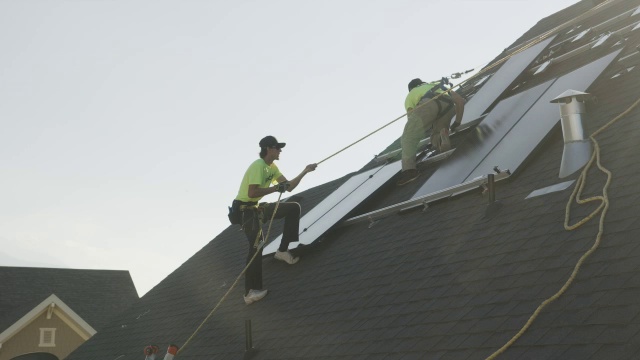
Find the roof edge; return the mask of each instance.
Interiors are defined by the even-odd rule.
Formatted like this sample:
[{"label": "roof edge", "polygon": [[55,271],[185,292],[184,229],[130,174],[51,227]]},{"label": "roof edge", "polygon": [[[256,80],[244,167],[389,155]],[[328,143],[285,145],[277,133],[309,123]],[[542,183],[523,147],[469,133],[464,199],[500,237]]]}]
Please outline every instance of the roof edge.
[{"label": "roof edge", "polygon": [[35,320],[35,318],[45,312],[51,305],[55,305],[53,312],[58,316],[85,340],[87,340],[98,332],[91,326],[59,298],[54,294],[52,294],[39,304],[0,334],[0,345],[8,340]]}]

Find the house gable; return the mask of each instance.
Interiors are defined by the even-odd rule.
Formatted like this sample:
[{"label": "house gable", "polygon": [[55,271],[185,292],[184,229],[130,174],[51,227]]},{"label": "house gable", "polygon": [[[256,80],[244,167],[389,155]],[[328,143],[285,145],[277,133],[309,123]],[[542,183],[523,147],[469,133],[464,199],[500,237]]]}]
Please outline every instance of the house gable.
[{"label": "house gable", "polygon": [[63,358],[96,333],[96,330],[59,298],[54,294],[50,295],[0,334],[0,360],[10,359],[15,356],[36,351],[46,351]]}]

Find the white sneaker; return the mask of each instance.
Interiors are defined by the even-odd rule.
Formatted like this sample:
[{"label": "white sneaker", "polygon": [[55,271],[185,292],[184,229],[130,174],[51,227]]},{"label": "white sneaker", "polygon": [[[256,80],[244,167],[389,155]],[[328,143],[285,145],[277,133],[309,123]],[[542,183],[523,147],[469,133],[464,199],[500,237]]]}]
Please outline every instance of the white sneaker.
[{"label": "white sneaker", "polygon": [[260,300],[266,296],[268,291],[269,290],[255,290],[251,289],[245,297],[244,295],[244,300],[247,305],[252,304],[252,303]]},{"label": "white sneaker", "polygon": [[291,265],[295,264],[299,261],[299,257],[295,257],[288,251],[282,252],[278,250],[275,254],[274,258],[285,262]]}]

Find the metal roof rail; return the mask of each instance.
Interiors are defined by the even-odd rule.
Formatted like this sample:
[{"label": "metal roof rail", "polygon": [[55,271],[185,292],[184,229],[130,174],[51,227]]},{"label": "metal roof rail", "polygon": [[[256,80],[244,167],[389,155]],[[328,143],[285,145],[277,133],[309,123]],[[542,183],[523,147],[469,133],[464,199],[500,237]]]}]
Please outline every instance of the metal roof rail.
[{"label": "metal roof rail", "polygon": [[[343,227],[362,222],[374,222],[379,219],[398,213],[419,207],[427,208],[429,203],[455,195],[478,189],[479,187],[486,188],[488,181],[488,175],[484,175],[458,185],[454,186],[393,205],[377,210],[350,218],[339,224],[338,227]],[[499,170],[497,167],[493,169],[497,172],[494,177],[494,181],[504,180],[512,174],[509,170]]]}]

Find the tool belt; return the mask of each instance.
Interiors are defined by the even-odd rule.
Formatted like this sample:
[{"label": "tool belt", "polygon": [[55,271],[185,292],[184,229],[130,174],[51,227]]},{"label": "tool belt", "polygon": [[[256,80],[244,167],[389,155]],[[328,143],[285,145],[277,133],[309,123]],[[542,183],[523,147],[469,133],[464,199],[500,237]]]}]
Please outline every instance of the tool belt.
[{"label": "tool belt", "polygon": [[237,200],[234,200],[231,207],[228,207],[229,211],[228,217],[231,224],[237,224],[242,225],[244,217],[244,211],[258,211],[258,202],[245,202]]}]

